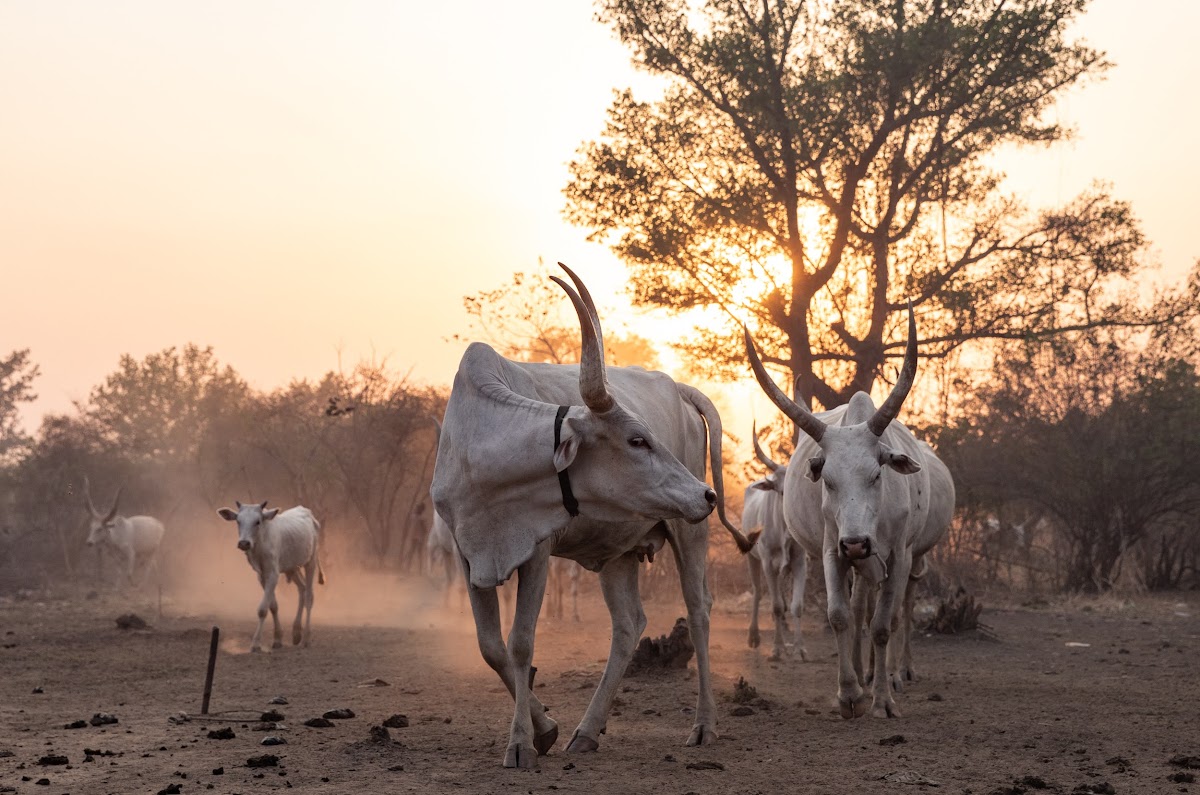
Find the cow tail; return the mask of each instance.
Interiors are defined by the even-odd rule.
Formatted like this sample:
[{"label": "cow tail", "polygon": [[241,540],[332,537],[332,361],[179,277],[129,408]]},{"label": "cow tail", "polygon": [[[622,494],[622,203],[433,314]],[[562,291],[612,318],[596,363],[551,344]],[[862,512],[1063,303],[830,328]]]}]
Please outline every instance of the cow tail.
[{"label": "cow tail", "polygon": [[317,574],[317,583],[321,585],[325,585],[326,581],[320,559],[320,555],[322,535],[320,522],[314,518],[314,523],[317,529],[317,552],[316,556]]},{"label": "cow tail", "polygon": [[708,434],[713,485],[717,495],[717,511],[721,522],[732,536],[740,552],[745,555],[752,549],[761,531],[752,531],[748,537],[730,523],[726,515],[723,479],[722,458],[722,446],[723,428],[719,414],[715,406],[702,392],[686,384],[676,384],[680,393],[700,413],[708,427]]}]

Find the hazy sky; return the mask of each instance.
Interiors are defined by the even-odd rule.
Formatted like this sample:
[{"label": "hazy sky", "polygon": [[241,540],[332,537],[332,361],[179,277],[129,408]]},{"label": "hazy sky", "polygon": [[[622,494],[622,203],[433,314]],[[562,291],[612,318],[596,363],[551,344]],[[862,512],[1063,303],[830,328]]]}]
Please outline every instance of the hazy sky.
[{"label": "hazy sky", "polygon": [[[375,353],[426,382],[448,383],[462,348],[444,338],[466,330],[461,295],[497,286],[514,270],[532,268],[540,256],[573,264],[609,306],[622,304],[623,267],[560,217],[567,162],[580,143],[598,134],[613,89],[637,82],[625,53],[584,0],[519,0],[515,2],[71,2],[0,0],[0,353],[29,346],[42,371],[34,414],[65,408],[115,367],[120,353],[144,354],[188,341],[215,346],[218,356],[262,389],[327,370]],[[1167,280],[1176,280],[1200,253],[1195,227],[1200,195],[1196,100],[1200,69],[1194,38],[1200,6],[1188,0],[1096,0],[1079,31],[1118,64],[1106,80],[1058,103],[1058,118],[1079,128],[1078,140],[1049,152],[1037,149],[1008,161],[1009,187],[1036,203],[1065,201],[1097,177],[1113,182],[1117,195],[1132,200],[1158,250]]]}]

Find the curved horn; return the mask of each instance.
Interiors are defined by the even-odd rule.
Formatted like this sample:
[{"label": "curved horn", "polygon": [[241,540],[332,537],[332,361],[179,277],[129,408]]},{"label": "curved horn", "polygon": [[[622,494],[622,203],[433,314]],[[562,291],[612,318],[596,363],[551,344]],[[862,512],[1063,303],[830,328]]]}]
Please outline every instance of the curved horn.
[{"label": "curved horn", "polygon": [[881,436],[891,422],[897,415],[912,387],[915,377],[917,362],[917,334],[915,320],[911,302],[908,302],[908,338],[903,365],[897,381],[890,394],[867,423],[868,428],[877,436]]},{"label": "curved horn", "polygon": [[759,385],[776,406],[815,441],[821,442],[827,426],[801,405],[790,399],[771,378],[766,371],[758,354],[748,328],[744,326],[744,337],[747,354]]},{"label": "curved horn", "polygon": [[777,472],[785,468],[783,466],[773,461],[761,446],[756,427],[756,423],[752,423],[752,432],[754,448],[757,458],[773,472]]},{"label": "curved horn", "polygon": [[261,510],[265,509],[268,503],[268,500],[264,500],[259,506],[260,510]]},{"label": "curved horn", "polygon": [[580,367],[580,392],[586,406],[595,413],[605,413],[616,405],[607,388],[603,355],[603,346],[598,330],[593,322],[587,305],[576,291],[559,277],[551,276],[552,280],[559,284],[567,293],[575,307],[579,319],[582,335],[582,343]]},{"label": "curved horn", "polygon": [[562,262],[556,263],[568,274],[575,286],[587,309],[597,333],[599,339],[601,354],[601,360],[605,362],[605,353],[602,328],[597,310],[586,286],[576,273]]},{"label": "curved horn", "polygon": [[95,507],[90,494],[90,483],[87,475],[84,475],[83,481],[84,493],[88,509],[92,515],[98,517],[100,516],[99,512]]},{"label": "curved horn", "polygon": [[109,522],[116,516],[123,487],[122,486],[117,489],[112,506],[108,513],[103,520],[105,522]]},{"label": "curved horn", "polygon": [[436,429],[436,439],[439,444],[442,432],[442,422],[435,416],[429,417],[435,425]]}]

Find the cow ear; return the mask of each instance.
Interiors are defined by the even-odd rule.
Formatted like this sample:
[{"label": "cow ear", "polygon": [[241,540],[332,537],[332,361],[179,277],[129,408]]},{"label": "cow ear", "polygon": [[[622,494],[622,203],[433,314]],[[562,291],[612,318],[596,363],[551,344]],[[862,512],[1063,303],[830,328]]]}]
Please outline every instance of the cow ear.
[{"label": "cow ear", "polygon": [[273,519],[279,514],[280,510],[278,507],[263,511],[262,515],[264,519],[269,520]]},{"label": "cow ear", "polygon": [[899,473],[907,475],[916,473],[921,470],[921,465],[914,459],[905,454],[896,452],[884,445],[883,444],[880,456],[879,463],[890,467]]},{"label": "cow ear", "polygon": [[237,513],[230,509],[226,508],[222,508],[217,511],[218,515],[227,521],[235,521],[237,518]]},{"label": "cow ear", "polygon": [[559,443],[554,453],[553,462],[557,472],[561,472],[569,467],[574,460],[580,447],[581,437],[575,419],[568,418],[563,422]]},{"label": "cow ear", "polygon": [[805,476],[811,481],[816,482],[820,479],[825,460],[824,455],[820,455],[808,459],[808,470]]},{"label": "cow ear", "polygon": [[769,480],[761,480],[753,482],[750,486],[751,489],[766,491],[771,491],[776,490],[774,483]]}]

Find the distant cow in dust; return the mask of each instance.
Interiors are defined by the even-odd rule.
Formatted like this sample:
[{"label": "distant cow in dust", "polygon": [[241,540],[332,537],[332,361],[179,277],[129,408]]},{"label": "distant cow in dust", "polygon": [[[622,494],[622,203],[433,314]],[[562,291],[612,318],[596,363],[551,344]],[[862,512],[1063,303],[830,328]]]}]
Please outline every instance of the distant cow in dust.
[{"label": "distant cow in dust", "polygon": [[90,517],[90,525],[86,545],[109,549],[122,561],[129,584],[136,584],[138,573],[144,573],[152,563],[157,563],[157,558],[164,532],[164,525],[153,517],[142,515],[128,517],[117,515],[122,488],[118,488],[110,509],[104,515],[96,509],[91,498],[89,480],[84,476],[84,493]]},{"label": "distant cow in dust", "polygon": [[319,560],[320,525],[309,509],[299,506],[281,512],[279,508],[267,509],[265,501],[260,504],[237,504],[237,511],[222,507],[217,513],[226,520],[237,522],[239,534],[237,544],[256,573],[263,588],[263,596],[258,609],[258,624],[251,643],[251,652],[261,652],[260,640],[268,608],[274,621],[274,640],[271,648],[281,648],[282,636],[275,590],[280,573],[297,586],[299,593],[299,606],[293,626],[293,644],[308,647],[311,635],[311,615],[314,598],[314,581],[325,585],[325,579]]}]

